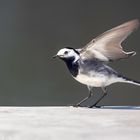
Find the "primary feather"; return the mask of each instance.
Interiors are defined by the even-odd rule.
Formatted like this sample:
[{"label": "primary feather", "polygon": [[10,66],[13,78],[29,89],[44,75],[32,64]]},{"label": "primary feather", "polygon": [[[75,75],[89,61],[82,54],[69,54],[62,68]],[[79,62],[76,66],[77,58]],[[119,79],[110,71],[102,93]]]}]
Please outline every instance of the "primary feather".
[{"label": "primary feather", "polygon": [[80,53],[80,57],[83,59],[97,59],[101,61],[112,61],[128,57],[136,54],[137,53],[133,51],[129,52],[125,52],[122,47],[121,44],[133,31],[137,29],[139,25],[139,21],[136,19],[131,21],[130,21],[123,24],[105,32],[97,37],[87,44],[84,48],[80,49],[79,48]]}]

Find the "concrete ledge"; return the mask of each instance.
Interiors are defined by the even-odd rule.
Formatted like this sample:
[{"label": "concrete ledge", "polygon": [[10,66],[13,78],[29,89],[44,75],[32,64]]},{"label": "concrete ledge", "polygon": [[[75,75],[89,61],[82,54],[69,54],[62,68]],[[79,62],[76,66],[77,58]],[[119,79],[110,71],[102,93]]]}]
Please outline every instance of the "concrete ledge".
[{"label": "concrete ledge", "polygon": [[140,107],[105,107],[101,109],[76,108],[73,107],[0,107],[0,140],[140,140]]}]

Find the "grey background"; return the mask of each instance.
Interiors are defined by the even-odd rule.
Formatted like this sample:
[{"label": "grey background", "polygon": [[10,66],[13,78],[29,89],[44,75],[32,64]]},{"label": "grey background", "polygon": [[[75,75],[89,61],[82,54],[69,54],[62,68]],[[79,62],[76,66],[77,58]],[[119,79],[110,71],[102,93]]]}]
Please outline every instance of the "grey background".
[{"label": "grey background", "polygon": [[[5,0],[1,0],[0,3],[0,105],[61,105],[74,104],[87,95],[87,88],[76,81],[72,78],[63,62],[59,60],[52,60],[52,56],[60,49],[67,46],[78,48],[83,46],[93,38],[105,31],[126,21],[137,18],[140,19],[140,5],[139,0],[118,0],[114,1],[110,0],[55,0]],[[123,44],[124,48],[129,51],[133,50],[137,51],[137,55],[132,58],[114,63],[110,64],[113,68],[131,78],[140,80],[140,39],[140,27],[139,30],[131,35]],[[108,88],[108,96],[99,104],[104,105],[140,105],[140,87],[128,84],[114,84]],[[89,101],[90,103],[97,99],[101,94],[100,89],[95,89],[95,98]]]}]

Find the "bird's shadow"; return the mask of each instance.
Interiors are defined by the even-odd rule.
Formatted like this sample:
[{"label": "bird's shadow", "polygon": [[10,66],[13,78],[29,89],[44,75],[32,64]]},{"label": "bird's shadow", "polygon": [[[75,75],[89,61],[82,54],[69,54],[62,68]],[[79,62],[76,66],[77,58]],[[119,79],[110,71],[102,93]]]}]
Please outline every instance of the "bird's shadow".
[{"label": "bird's shadow", "polygon": [[140,106],[103,106],[99,109],[110,109],[123,110],[140,110]]}]

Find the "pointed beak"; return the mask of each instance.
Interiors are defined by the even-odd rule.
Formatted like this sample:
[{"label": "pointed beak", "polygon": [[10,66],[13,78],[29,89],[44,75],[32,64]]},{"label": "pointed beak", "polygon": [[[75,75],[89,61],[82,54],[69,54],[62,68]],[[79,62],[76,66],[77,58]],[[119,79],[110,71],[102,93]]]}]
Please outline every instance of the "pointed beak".
[{"label": "pointed beak", "polygon": [[60,58],[63,58],[65,56],[63,55],[54,55],[53,58],[58,58],[56,57]]},{"label": "pointed beak", "polygon": [[51,58],[57,58],[58,56],[59,55],[55,55]]}]

